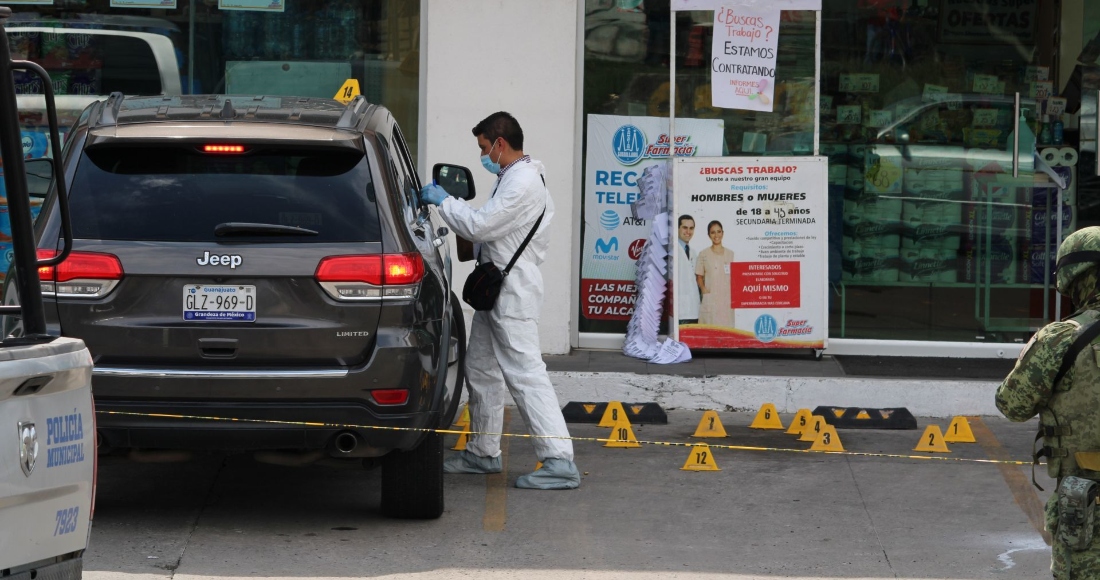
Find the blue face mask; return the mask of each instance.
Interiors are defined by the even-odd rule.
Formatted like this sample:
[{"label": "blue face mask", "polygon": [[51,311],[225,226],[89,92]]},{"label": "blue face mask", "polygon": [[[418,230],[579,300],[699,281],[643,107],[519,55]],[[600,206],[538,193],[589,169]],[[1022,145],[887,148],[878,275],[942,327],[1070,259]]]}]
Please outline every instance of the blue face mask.
[{"label": "blue face mask", "polygon": [[490,150],[489,154],[482,155],[480,159],[483,166],[486,170],[493,174],[499,174],[501,168],[498,162],[493,162],[490,156],[492,152],[495,148],[495,142]]}]

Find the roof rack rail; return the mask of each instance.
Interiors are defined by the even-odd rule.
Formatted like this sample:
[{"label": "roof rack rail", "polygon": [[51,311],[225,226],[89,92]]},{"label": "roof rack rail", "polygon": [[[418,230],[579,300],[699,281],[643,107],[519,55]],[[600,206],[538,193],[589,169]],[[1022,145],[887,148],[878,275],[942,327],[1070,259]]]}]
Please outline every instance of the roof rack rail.
[{"label": "roof rack rail", "polygon": [[99,121],[99,125],[113,125],[117,124],[118,118],[124,97],[123,93],[117,91],[111,93],[108,98],[101,113]]},{"label": "roof rack rail", "polygon": [[355,128],[361,116],[366,110],[370,104],[364,96],[358,95],[349,102],[337,123],[335,128]]}]

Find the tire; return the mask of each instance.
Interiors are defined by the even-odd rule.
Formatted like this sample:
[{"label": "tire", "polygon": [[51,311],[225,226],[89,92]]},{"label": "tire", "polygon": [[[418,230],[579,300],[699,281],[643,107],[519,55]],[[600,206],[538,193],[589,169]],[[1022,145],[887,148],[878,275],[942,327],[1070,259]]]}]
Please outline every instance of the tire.
[{"label": "tire", "polygon": [[452,292],[451,296],[452,312],[451,326],[453,335],[458,341],[458,350],[457,373],[455,391],[450,407],[444,415],[439,428],[446,429],[452,425],[458,412],[462,391],[465,387],[465,360],[467,344],[466,330],[463,312],[457,297]]},{"label": "tire", "polygon": [[[437,433],[429,433],[417,448],[406,452],[394,451],[385,456],[382,463],[382,488],[381,511],[384,516],[402,519],[437,519],[442,515],[444,508],[443,475],[442,467],[444,454],[443,436]],[[452,292],[451,301],[451,334],[458,342],[457,372],[455,382],[456,392],[447,411],[439,428],[449,427],[457,411],[462,389],[465,385],[465,374],[464,370],[466,343],[465,324],[460,305]]]},{"label": "tire", "polygon": [[406,452],[394,451],[385,456],[382,468],[381,513],[387,517],[403,519],[438,519],[444,511],[443,466],[444,443],[442,435],[430,432],[417,448]]}]

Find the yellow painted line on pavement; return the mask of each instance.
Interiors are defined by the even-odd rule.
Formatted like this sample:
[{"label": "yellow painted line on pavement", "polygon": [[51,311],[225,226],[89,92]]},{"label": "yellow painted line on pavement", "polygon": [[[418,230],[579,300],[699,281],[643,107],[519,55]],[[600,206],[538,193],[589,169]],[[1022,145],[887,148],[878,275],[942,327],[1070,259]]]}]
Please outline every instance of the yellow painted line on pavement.
[{"label": "yellow painted line on pavement", "polygon": [[[503,531],[506,523],[506,504],[508,485],[508,462],[510,438],[502,437],[500,446],[501,450],[502,468],[501,473],[487,475],[486,482],[485,512],[483,518],[483,527],[484,531],[498,532]],[[503,425],[506,430],[510,427],[511,407],[505,407],[504,412]]]},{"label": "yellow painted line on pavement", "polygon": [[[997,466],[1015,501],[1027,517],[1032,526],[1040,533],[1047,545],[1051,545],[1051,537],[1049,532],[1045,530],[1045,507],[1038,497],[1035,489],[1025,474],[1017,467],[1007,463],[999,463]],[[988,457],[995,460],[1003,460],[1008,458],[1008,452],[980,417],[970,417],[971,429],[977,441]]]}]

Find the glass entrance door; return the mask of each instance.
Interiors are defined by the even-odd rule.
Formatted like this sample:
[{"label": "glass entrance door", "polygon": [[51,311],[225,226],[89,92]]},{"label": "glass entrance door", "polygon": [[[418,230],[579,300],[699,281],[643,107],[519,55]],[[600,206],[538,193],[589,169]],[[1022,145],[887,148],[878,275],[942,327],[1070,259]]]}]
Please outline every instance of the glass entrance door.
[{"label": "glass entrance door", "polygon": [[955,3],[933,0],[834,0],[823,3],[821,151],[830,158],[830,207],[841,219],[830,235],[832,296],[830,338],[968,342],[1024,342],[1057,311],[1049,260],[1058,239],[1047,228],[1048,216],[1071,172],[1060,167],[1060,149],[1053,148],[1053,122],[1047,117],[1057,71],[1052,62],[1054,36],[1042,22],[1056,11],[1041,8],[1039,1],[1019,3],[1011,9],[981,5],[982,18],[961,19]]}]

